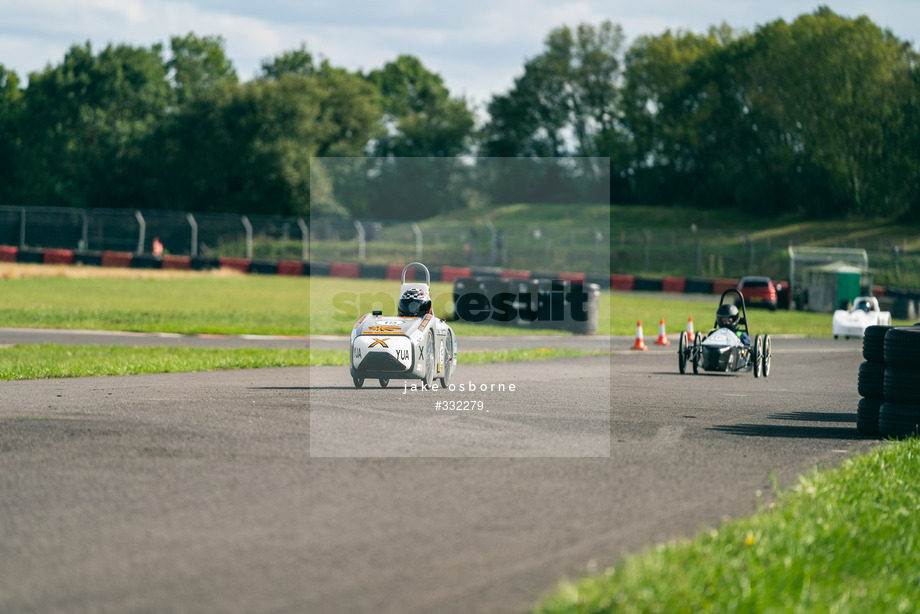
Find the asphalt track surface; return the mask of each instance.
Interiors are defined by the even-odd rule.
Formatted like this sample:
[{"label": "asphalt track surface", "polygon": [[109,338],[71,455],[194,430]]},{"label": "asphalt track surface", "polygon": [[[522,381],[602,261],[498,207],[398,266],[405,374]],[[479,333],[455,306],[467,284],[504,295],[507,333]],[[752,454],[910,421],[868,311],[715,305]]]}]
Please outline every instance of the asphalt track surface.
[{"label": "asphalt track surface", "polygon": [[[401,381],[382,391],[373,381],[356,391],[345,368],[295,368],[11,382],[0,382],[0,612],[520,612],[528,610],[561,579],[616,563],[625,554],[751,513],[771,492],[771,473],[784,486],[815,466],[828,466],[880,442],[859,436],[855,427],[860,342],[775,338],[771,377],[757,380],[751,375],[678,375],[675,346],[630,352],[630,340],[613,338],[611,357],[572,358],[523,364],[459,365],[454,382],[516,381],[529,413],[507,394],[479,394],[490,411],[436,412],[432,404],[450,391],[403,393]],[[561,456],[598,451],[596,403],[609,402],[608,449],[599,457],[527,457],[550,447]],[[506,455],[464,459],[456,453],[492,453],[497,443],[506,446]],[[346,457],[367,452],[403,455],[399,458]],[[453,456],[430,456],[434,442]],[[312,433],[310,424],[319,420],[326,432]]]}]

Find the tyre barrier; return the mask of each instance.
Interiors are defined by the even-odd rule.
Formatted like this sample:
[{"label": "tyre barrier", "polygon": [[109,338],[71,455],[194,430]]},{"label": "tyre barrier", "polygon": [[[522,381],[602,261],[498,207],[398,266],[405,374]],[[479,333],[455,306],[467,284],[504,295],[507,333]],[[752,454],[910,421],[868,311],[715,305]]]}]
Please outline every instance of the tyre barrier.
[{"label": "tyre barrier", "polygon": [[886,366],[883,377],[883,402],[879,408],[879,435],[885,437],[901,437],[920,434],[920,326],[911,327],[890,327],[885,333],[882,353]]},{"label": "tyre barrier", "polygon": [[879,436],[879,415],[880,407],[884,400],[884,376],[887,366],[884,359],[883,349],[885,336],[891,326],[875,325],[866,328],[863,338],[862,354],[865,361],[859,365],[857,387],[860,399],[857,405],[857,415],[856,424],[858,432],[867,436]]},{"label": "tyre barrier", "polygon": [[884,388],[886,368],[888,366],[884,363],[880,363],[865,361],[860,365],[858,373],[858,394],[865,399],[880,400],[884,400]]}]

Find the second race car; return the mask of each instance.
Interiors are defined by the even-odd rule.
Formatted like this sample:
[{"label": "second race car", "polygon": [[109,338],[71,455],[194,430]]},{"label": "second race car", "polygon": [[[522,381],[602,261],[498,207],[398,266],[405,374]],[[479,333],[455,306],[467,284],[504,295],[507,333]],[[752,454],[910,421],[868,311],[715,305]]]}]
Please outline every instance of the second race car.
[{"label": "second race car", "polygon": [[[753,371],[754,377],[769,376],[772,359],[772,341],[769,334],[758,334],[752,340],[749,332],[743,294],[734,287],[725,291],[721,296],[713,329],[705,334],[698,332],[691,337],[689,333],[683,332],[680,337],[678,350],[679,370],[681,374],[685,373],[687,362],[691,362],[694,374],[700,370],[720,372],[746,372]],[[734,302],[725,300],[730,293],[736,295]]]}]

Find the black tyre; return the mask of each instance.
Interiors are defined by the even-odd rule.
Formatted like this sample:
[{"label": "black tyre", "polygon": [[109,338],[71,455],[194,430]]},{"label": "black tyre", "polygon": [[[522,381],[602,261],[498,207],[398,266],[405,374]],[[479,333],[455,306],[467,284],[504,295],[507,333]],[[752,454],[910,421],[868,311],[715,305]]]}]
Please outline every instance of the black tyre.
[{"label": "black tyre", "polygon": [[682,332],[679,338],[678,353],[678,365],[680,374],[685,374],[689,350],[688,334],[686,332]]},{"label": "black tyre", "polygon": [[883,437],[897,437],[913,435],[920,432],[920,405],[912,405],[887,402],[881,404],[879,411],[879,435]]},{"label": "black tyre", "polygon": [[920,327],[893,327],[888,330],[885,336],[883,354],[884,360],[888,365],[911,368],[915,370],[920,370]]},{"label": "black tyre", "polygon": [[424,380],[426,387],[430,389],[434,381],[435,375],[437,357],[435,353],[434,331],[429,331],[425,354],[427,362],[426,374]]},{"label": "black tyre", "polygon": [[762,364],[763,340],[760,334],[756,335],[755,336],[753,344],[753,373],[755,378],[760,378],[762,371]]},{"label": "black tyre", "polygon": [[871,399],[863,398],[858,402],[857,409],[857,416],[856,423],[857,429],[862,435],[877,436],[879,433],[879,413],[880,407],[883,401],[876,399]]},{"label": "black tyre", "polygon": [[885,401],[908,404],[920,404],[920,372],[891,365],[884,370],[883,381],[883,397]]},{"label": "black tyre", "polygon": [[762,375],[767,378],[770,374],[772,359],[772,340],[769,334],[765,334],[763,338],[762,358],[761,356],[762,364]]},{"label": "black tyre", "polygon": [[697,333],[694,337],[691,360],[694,374],[699,374],[700,364],[702,358],[702,336]]},{"label": "black tyre", "polygon": [[453,341],[452,334],[449,334],[447,338],[446,347],[443,348],[442,356],[441,356],[443,363],[443,376],[440,378],[441,386],[446,389],[450,384],[452,374],[453,358]]},{"label": "black tyre", "polygon": [[863,341],[863,348],[862,350],[864,359],[871,362],[881,363],[885,362],[883,351],[885,337],[888,330],[892,328],[891,326],[878,325],[874,325],[866,328],[864,332]]},{"label": "black tyre", "polygon": [[859,365],[857,387],[859,395],[864,398],[879,400],[884,400],[884,377],[886,366],[884,363],[880,363],[865,361]]},{"label": "black tyre", "polygon": [[353,381],[354,385],[356,388],[360,388],[363,386],[365,379],[361,377],[355,376],[353,376]]},{"label": "black tyre", "polygon": [[380,378],[378,381],[380,385],[382,388],[386,388],[388,385],[390,380],[385,378]]}]

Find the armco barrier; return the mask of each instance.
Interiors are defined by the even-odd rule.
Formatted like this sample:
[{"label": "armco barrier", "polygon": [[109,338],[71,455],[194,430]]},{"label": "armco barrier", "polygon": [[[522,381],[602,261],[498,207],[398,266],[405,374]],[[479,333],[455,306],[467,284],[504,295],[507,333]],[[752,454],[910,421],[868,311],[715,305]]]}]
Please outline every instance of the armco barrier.
[{"label": "armco barrier", "polygon": [[586,277],[586,273],[576,272],[561,272],[556,275],[556,279],[563,281],[574,282],[585,282]]},{"label": "armco barrier", "polygon": [[12,246],[0,246],[0,262],[17,262],[18,247]]},{"label": "armco barrier", "polygon": [[161,258],[150,254],[142,254],[140,255],[136,254],[132,257],[131,266],[132,268],[147,269],[158,269],[162,268]]},{"label": "armco barrier", "polygon": [[235,270],[242,273],[249,273],[251,261],[246,258],[221,257],[218,259],[219,263],[219,268],[224,269]]},{"label": "armco barrier", "polygon": [[687,280],[683,277],[664,277],[661,281],[661,290],[664,292],[681,293],[685,292]]},{"label": "armco barrier", "polygon": [[635,278],[633,275],[619,274],[610,274],[610,286],[612,291],[613,290],[632,291],[634,288]]},{"label": "armco barrier", "polygon": [[252,260],[250,263],[249,272],[252,273],[267,275],[274,275],[277,270],[277,263],[272,260]]},{"label": "armco barrier", "polygon": [[686,280],[685,291],[687,293],[694,293],[711,294],[713,291],[713,281],[710,279],[704,279],[690,278]]},{"label": "armco barrier", "polygon": [[500,278],[504,279],[513,280],[527,280],[531,279],[531,270],[520,270],[502,269],[500,274]]},{"label": "armco barrier", "polygon": [[288,275],[299,276],[303,275],[304,270],[304,266],[303,262],[298,261],[282,260],[277,263],[276,273],[279,275]]},{"label": "armco barrier", "polygon": [[362,264],[360,267],[359,277],[366,279],[386,279],[387,265],[379,264]]},{"label": "armco barrier", "polygon": [[130,267],[133,256],[132,252],[112,251],[103,251],[101,255],[101,266],[106,267]]},{"label": "armco barrier", "polygon": [[70,265],[74,263],[74,254],[72,250],[64,249],[44,249],[43,260],[43,264],[51,264]]},{"label": "armco barrier", "polygon": [[201,271],[220,268],[220,262],[219,258],[194,257],[195,258],[191,258],[190,267],[192,270]]},{"label": "armco barrier", "polygon": [[101,252],[97,251],[83,250],[76,250],[74,253],[74,264],[81,266],[101,266],[102,262],[102,257]]},{"label": "armco barrier", "polygon": [[164,254],[161,259],[161,269],[178,270],[187,270],[191,269],[191,256]]},{"label": "armco barrier", "polygon": [[457,278],[468,278],[472,276],[472,269],[468,267],[464,267],[442,266],[440,280],[443,282],[453,283]]},{"label": "armco barrier", "polygon": [[329,266],[329,270],[328,275],[332,277],[336,277],[355,278],[359,277],[360,271],[360,266],[358,263],[332,262]]},{"label": "armco barrier", "polygon": [[637,291],[662,291],[662,280],[657,278],[635,277],[634,290]]},{"label": "armco barrier", "polygon": [[44,250],[31,248],[23,248],[18,250],[17,257],[17,262],[28,264],[42,264],[44,261]]},{"label": "armco barrier", "polygon": [[736,287],[739,281],[738,279],[719,278],[712,280],[712,294],[721,294],[727,290]]}]

